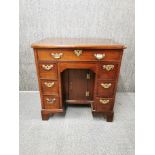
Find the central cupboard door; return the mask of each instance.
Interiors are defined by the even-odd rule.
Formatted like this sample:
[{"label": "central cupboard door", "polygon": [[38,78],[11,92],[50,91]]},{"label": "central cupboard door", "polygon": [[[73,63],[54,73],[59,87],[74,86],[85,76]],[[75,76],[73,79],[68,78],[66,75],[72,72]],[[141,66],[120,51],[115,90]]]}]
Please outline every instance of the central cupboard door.
[{"label": "central cupboard door", "polygon": [[85,105],[84,101],[93,100],[94,82],[95,78],[94,73],[89,70],[85,69],[69,69],[65,71],[67,73],[63,74],[67,77],[63,78],[66,80],[63,82],[68,83],[68,89],[64,89],[67,91],[65,92],[66,100],[70,103],[71,101],[75,101],[73,102],[76,103],[76,101],[82,103],[82,101]]}]

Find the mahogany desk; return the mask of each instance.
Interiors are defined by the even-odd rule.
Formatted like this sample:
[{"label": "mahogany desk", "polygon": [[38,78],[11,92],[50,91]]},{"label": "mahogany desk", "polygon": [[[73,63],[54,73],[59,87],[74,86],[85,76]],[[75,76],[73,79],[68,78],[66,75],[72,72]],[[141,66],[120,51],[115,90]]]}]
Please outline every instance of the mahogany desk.
[{"label": "mahogany desk", "polygon": [[115,43],[111,40],[105,39],[81,39],[73,38],[75,39],[63,38],[55,38],[51,39],[46,39],[32,44],[32,48],[34,49],[35,60],[38,78],[41,101],[42,111],[41,109],[42,120],[48,120],[49,116],[55,114],[53,113],[65,112],[65,108],[67,104],[90,104],[91,106],[92,114],[97,113],[102,113],[106,115],[107,121],[112,122],[114,113],[113,110],[115,99],[117,84],[120,70],[121,62],[123,51],[126,47],[124,45]]}]

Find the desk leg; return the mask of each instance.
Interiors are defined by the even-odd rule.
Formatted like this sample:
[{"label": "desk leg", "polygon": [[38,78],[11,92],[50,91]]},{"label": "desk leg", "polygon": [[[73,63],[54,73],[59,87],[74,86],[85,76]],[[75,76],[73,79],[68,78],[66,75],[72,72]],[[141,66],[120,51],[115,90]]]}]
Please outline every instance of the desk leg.
[{"label": "desk leg", "polygon": [[53,116],[54,114],[50,112],[44,111],[42,110],[41,112],[42,120],[48,120],[50,116]]},{"label": "desk leg", "polygon": [[45,111],[41,111],[42,120],[48,120],[49,118],[49,114],[44,112]]},{"label": "desk leg", "polygon": [[112,122],[113,120],[114,114],[113,110],[112,112],[107,112],[106,114],[106,118],[107,122]]}]

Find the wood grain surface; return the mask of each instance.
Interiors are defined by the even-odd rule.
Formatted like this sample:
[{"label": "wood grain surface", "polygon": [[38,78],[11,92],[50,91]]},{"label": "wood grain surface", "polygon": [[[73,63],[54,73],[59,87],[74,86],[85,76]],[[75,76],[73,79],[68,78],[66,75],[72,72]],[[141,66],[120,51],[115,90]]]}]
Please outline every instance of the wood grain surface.
[{"label": "wood grain surface", "polygon": [[114,41],[110,39],[103,39],[95,38],[97,39],[91,38],[47,38],[32,44],[31,47],[34,48],[64,48],[78,48],[87,49],[85,48],[92,49],[90,48],[95,49],[124,49],[127,47],[121,44],[117,43]]}]

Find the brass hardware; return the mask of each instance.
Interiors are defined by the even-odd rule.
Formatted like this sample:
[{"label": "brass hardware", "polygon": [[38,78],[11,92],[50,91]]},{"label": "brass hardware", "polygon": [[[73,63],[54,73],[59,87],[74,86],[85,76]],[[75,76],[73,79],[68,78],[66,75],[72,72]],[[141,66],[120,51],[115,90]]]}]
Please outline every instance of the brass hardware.
[{"label": "brass hardware", "polygon": [[53,69],[53,65],[44,65],[43,63],[42,68],[45,70],[50,70],[52,67]]},{"label": "brass hardware", "polygon": [[104,58],[105,56],[105,54],[95,54],[93,55],[97,58],[96,59],[100,60]]},{"label": "brass hardware", "polygon": [[114,65],[103,65],[103,69],[104,69],[108,71],[113,70],[114,69]]},{"label": "brass hardware", "polygon": [[86,96],[87,98],[90,94],[89,91],[86,91]]},{"label": "brass hardware", "polygon": [[87,73],[86,78],[86,79],[90,79],[90,73]]},{"label": "brass hardware", "polygon": [[56,59],[60,59],[63,55],[63,53],[51,53],[51,56]]},{"label": "brass hardware", "polygon": [[82,54],[82,50],[74,50],[74,52],[76,56],[80,56]]},{"label": "brass hardware", "polygon": [[73,84],[71,80],[69,83],[69,89],[72,90],[73,88]]},{"label": "brass hardware", "polygon": [[106,89],[111,87],[112,84],[110,83],[101,83],[101,86]]},{"label": "brass hardware", "polygon": [[53,82],[44,82],[45,85],[50,88],[54,86],[55,83]]},{"label": "brass hardware", "polygon": [[100,103],[105,104],[109,103],[110,100],[106,99],[100,99],[100,101],[99,99]]},{"label": "brass hardware", "polygon": [[53,103],[57,100],[54,98],[46,98],[46,101],[50,104],[55,104]]}]

